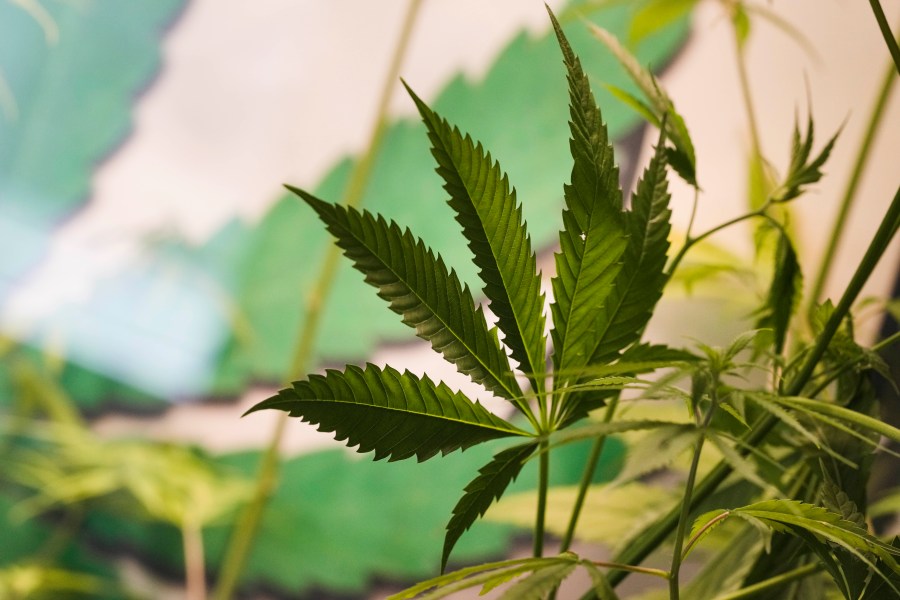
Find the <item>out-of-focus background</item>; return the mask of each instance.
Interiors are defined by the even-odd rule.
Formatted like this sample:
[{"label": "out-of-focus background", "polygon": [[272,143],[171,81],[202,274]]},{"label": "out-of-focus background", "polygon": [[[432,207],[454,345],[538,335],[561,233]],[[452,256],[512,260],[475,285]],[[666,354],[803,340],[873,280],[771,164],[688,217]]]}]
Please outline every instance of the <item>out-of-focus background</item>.
[{"label": "out-of-focus background", "polygon": [[[60,584],[54,596],[88,590],[89,597],[181,597],[186,553],[203,541],[202,568],[214,584],[234,522],[275,428],[275,414],[239,415],[295,375],[289,368],[330,240],[313,214],[280,186],[287,182],[339,202],[351,170],[370,138],[384,81],[410,4],[405,0],[259,0],[0,0],[0,453],[0,577],[31,576]],[[285,431],[278,483],[240,583],[248,597],[368,597],[436,574],[445,521],[464,486],[495,448],[486,446],[425,464],[375,464],[295,421]],[[562,194],[569,168],[565,75],[542,1],[424,0],[399,72],[416,93],[490,149],[515,185],[546,275],[556,243]],[[889,58],[866,3],[845,0],[759,1],[747,44],[748,76],[764,154],[783,172],[789,157],[791,128],[812,111],[818,149],[837,129],[842,131],[821,184],[796,204],[794,223],[806,265],[817,265]],[[733,33],[722,2],[708,0],[663,27],[631,46],[641,62],[657,73],[694,136],[702,194],[694,226],[702,231],[745,211],[750,133],[739,84]],[[384,138],[362,201],[417,232],[471,283],[476,274],[449,210],[412,102],[395,81]],[[347,264],[340,265],[306,369],[366,360],[401,365],[465,388],[466,383],[422,345]],[[588,32],[582,18],[600,24],[627,42],[642,2],[552,2],[593,82],[617,149],[626,190],[657,134],[604,86],[635,89],[615,60]],[[900,97],[891,94],[826,291],[841,290],[896,188],[900,137]],[[736,284],[667,297],[650,333],[685,344],[689,338],[728,337],[747,328],[758,287]],[[464,536],[453,558],[460,563],[506,556],[518,539],[514,526],[488,520]],[[898,270],[896,242],[863,295],[889,296]],[[554,460],[554,483],[577,482],[585,449],[575,447]],[[715,239],[734,261],[752,255],[751,230],[739,228]],[[693,191],[673,180],[677,244],[689,220]],[[619,443],[597,477],[609,477],[625,450]],[[892,24],[900,22],[900,1],[883,2]],[[536,476],[525,472],[516,489],[528,490]],[[866,335],[875,336],[882,321],[871,318]]]}]

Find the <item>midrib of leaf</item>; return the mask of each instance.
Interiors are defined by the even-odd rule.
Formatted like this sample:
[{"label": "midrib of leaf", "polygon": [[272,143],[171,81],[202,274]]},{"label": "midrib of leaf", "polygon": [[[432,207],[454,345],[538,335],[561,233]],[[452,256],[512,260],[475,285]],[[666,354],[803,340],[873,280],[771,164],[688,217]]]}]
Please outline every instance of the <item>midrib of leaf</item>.
[{"label": "midrib of leaf", "polygon": [[424,418],[447,421],[456,424],[494,430],[505,434],[521,436],[529,434],[507,423],[502,426],[497,424],[493,417],[489,421],[478,421],[477,423],[459,418],[454,418],[450,415],[445,414],[425,413],[408,408],[403,408],[395,406],[386,406],[350,401],[345,399],[324,397],[318,397],[314,399],[285,398],[282,402],[273,402],[262,408],[273,408],[277,409],[283,404],[286,409],[299,402],[311,404],[318,403],[333,405],[345,405],[354,407],[354,410],[367,409],[411,415]]},{"label": "midrib of leaf", "polygon": [[[449,205],[457,212],[457,220],[462,226],[485,285],[483,290],[490,302],[513,358],[528,376],[535,391],[542,390],[546,344],[543,309],[544,297],[540,290],[540,276],[536,268],[536,259],[514,190],[510,191],[507,177],[481,146],[455,128],[433,111],[407,86],[407,90],[415,102],[428,129],[439,173],[445,180],[445,188],[450,195]],[[465,194],[453,193],[460,188]]]},{"label": "midrib of leaf", "polygon": [[[621,268],[620,258],[625,250],[627,241],[613,152],[600,111],[595,102],[585,75],[555,18],[551,16],[568,72],[570,100],[571,136],[570,146],[574,161],[570,185],[565,186],[566,209],[563,213],[564,230],[560,235],[561,252],[556,255],[557,275],[553,280],[554,361],[558,374],[585,366],[590,356],[590,346],[596,338],[597,312],[606,311],[605,300]],[[569,376],[554,378],[554,385],[558,389]],[[569,335],[570,329],[579,335]]]},{"label": "midrib of leaf", "polygon": [[[373,216],[351,209],[327,203],[300,189],[288,186],[288,189],[300,196],[323,218],[331,231],[340,238],[339,232],[352,239],[373,259],[411,294],[418,302],[416,308],[425,307],[443,328],[429,337],[419,333],[418,327],[424,320],[412,324],[417,330],[417,335],[432,343],[432,347],[465,374],[482,385],[521,406],[521,393],[516,391],[515,379],[504,354],[500,349],[495,330],[489,330],[481,308],[474,309],[475,304],[467,286],[463,287],[453,271],[448,270],[439,256],[435,257],[420,240],[415,240],[409,231],[402,232],[395,222],[388,224],[383,220],[377,222]],[[427,284],[420,290],[411,285],[408,278],[380,254],[376,248],[350,226],[343,223],[354,218],[363,226],[368,221],[373,237],[380,230],[387,238],[391,254],[398,249],[390,242],[393,237],[400,246],[405,241],[414,249],[412,259],[416,267],[428,272],[425,263],[429,263],[457,294],[459,298],[460,319],[470,315],[476,331],[483,329],[484,339],[488,346],[486,350],[493,353],[491,357],[498,363],[494,366],[489,365],[488,357],[483,356],[468,338],[465,331],[457,332],[440,309],[435,312],[435,305],[426,294],[429,288]],[[479,376],[473,376],[475,370],[463,371],[458,364],[459,356],[453,357],[448,356],[447,346],[439,347],[433,341],[443,331],[449,332],[455,340],[479,366],[485,375],[483,379]],[[371,270],[359,268],[359,258],[351,257],[358,269],[368,276]],[[411,310],[401,310],[391,306],[395,312],[401,312],[405,323]],[[392,303],[400,294],[382,296]],[[372,282],[381,292],[385,284]],[[451,290],[436,290],[438,296]],[[452,309],[454,299],[450,298],[448,308]],[[466,313],[464,307],[472,307],[471,313]],[[334,218],[339,214],[343,214],[343,219]],[[401,251],[401,255],[405,260],[406,254]]]}]

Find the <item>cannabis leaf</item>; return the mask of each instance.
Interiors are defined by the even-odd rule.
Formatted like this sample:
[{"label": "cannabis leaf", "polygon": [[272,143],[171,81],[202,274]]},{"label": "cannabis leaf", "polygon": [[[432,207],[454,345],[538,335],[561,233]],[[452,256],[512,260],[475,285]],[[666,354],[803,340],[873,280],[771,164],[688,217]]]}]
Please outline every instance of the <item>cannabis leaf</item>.
[{"label": "cannabis leaf", "polygon": [[544,297],[541,291],[541,277],[536,268],[536,259],[522,216],[521,205],[517,203],[515,190],[510,191],[508,179],[489,153],[434,112],[407,86],[407,90],[415,102],[427,128],[433,154],[438,164],[437,172],[445,181],[444,189],[450,194],[449,204],[455,212],[485,285],[483,291],[490,301],[490,307],[498,319],[498,327],[504,334],[504,341],[522,371],[528,374],[535,392],[543,389],[543,373],[545,369],[546,340],[544,334]]},{"label": "cannabis leaf", "polygon": [[566,208],[563,212],[564,230],[560,232],[560,252],[556,254],[557,275],[552,279],[554,302],[551,306],[554,326],[551,332],[554,345],[553,361],[557,374],[554,385],[558,390],[570,377],[569,373],[587,365],[594,351],[594,341],[598,338],[601,315],[607,311],[606,300],[622,267],[621,258],[626,248],[628,232],[622,210],[622,197],[618,182],[618,169],[614,163],[613,151],[601,113],[594,100],[588,80],[552,12],[551,18],[566,64],[570,98],[570,148],[574,161],[570,182],[564,189]]},{"label": "cannabis leaf", "polygon": [[696,175],[696,156],[692,141],[683,118],[676,110],[671,99],[659,85],[652,73],[641,65],[636,57],[624,47],[612,33],[595,25],[588,25],[595,37],[609,49],[650,103],[645,103],[627,92],[614,86],[610,86],[611,92],[655,125],[665,130],[674,147],[666,150],[668,163],[685,181],[696,188],[698,185]]},{"label": "cannabis leaf", "polygon": [[791,318],[797,303],[802,284],[802,276],[797,256],[792,243],[786,233],[781,231],[775,256],[774,274],[766,301],[761,311],[761,315],[756,324],[757,328],[771,328],[774,333],[774,349],[777,354],[782,354]]},{"label": "cannabis leaf", "polygon": [[666,173],[667,164],[664,151],[665,133],[664,127],[660,133],[655,154],[640,180],[632,200],[632,211],[625,213],[628,233],[628,242],[622,259],[623,265],[606,300],[607,310],[600,315],[604,318],[599,327],[598,337],[589,362],[595,364],[607,361],[621,349],[638,340],[660,297],[667,278],[664,272],[669,245],[670,219],[668,184]]},{"label": "cannabis leaf", "polygon": [[416,456],[421,463],[439,452],[444,454],[492,439],[528,434],[496,416],[458,392],[454,392],[443,383],[435,384],[427,376],[419,378],[407,371],[402,374],[391,367],[381,368],[370,364],[364,369],[351,365],[344,371],[328,370],[325,375],[311,375],[307,381],[300,381],[250,409],[248,413],[270,408],[284,411],[307,422],[318,425],[319,431],[335,432],[337,440],[346,440],[349,447],[359,446],[358,452],[374,451],[376,460],[386,457],[393,461]]},{"label": "cannabis leaf", "polygon": [[455,273],[448,270],[443,261],[407,230],[403,232],[396,223],[353,209],[327,203],[300,189],[287,187],[314,208],[357,269],[365,274],[367,283],[377,287],[379,296],[388,301],[392,310],[402,316],[405,324],[415,328],[418,336],[431,342],[433,348],[456,366],[458,370],[502,397],[515,400],[521,395],[506,356],[501,349],[495,330],[489,330],[482,309],[476,307],[468,286],[463,287]]},{"label": "cannabis leaf", "polygon": [[441,570],[443,573],[453,547],[461,536],[479,517],[483,515],[494,501],[502,495],[506,488],[518,475],[527,460],[531,457],[538,445],[538,442],[530,442],[504,450],[496,455],[493,460],[479,470],[479,475],[466,486],[463,496],[454,508],[452,517],[447,526],[442,558]]},{"label": "cannabis leaf", "polygon": [[786,202],[797,197],[802,193],[805,186],[819,181],[822,176],[821,168],[827,160],[840,132],[835,133],[820,152],[818,156],[810,161],[810,156],[814,139],[814,127],[811,114],[807,122],[807,127],[805,135],[800,134],[799,126],[795,124],[792,140],[791,161],[787,175],[781,185],[773,192],[771,197],[773,202]]}]

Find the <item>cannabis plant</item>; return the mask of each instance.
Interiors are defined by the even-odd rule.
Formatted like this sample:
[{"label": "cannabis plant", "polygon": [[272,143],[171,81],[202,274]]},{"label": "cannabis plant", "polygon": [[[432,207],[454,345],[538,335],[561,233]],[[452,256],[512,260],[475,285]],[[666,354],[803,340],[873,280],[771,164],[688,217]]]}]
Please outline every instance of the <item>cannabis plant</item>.
[{"label": "cannabis plant", "polygon": [[[575,568],[587,569],[593,583],[588,595],[614,599],[614,586],[629,573],[656,575],[668,581],[670,598],[680,597],[680,563],[724,521],[742,520],[751,526],[729,530],[747,555],[743,569],[725,568],[732,581],[718,589],[773,589],[826,571],[846,598],[881,598],[900,593],[899,549],[873,536],[865,526],[866,499],[859,487],[881,435],[900,441],[900,432],[870,416],[875,401],[868,375],[883,366],[873,351],[855,342],[848,309],[897,228],[900,203],[896,198],[849,288],[838,303],[813,306],[809,341],[795,331],[801,268],[780,208],[818,181],[835,139],[813,154],[813,125],[794,131],[791,164],[757,209],[740,218],[763,222],[773,264],[771,289],[758,313],[756,328],[723,349],[698,344],[696,352],[643,342],[643,332],[664,289],[687,251],[723,226],[688,239],[671,259],[668,169],[697,187],[696,160],[686,125],[656,81],[603,32],[597,34],[617,53],[648,99],[627,98],[660,129],[655,151],[626,207],[607,130],[579,60],[551,12],[567,75],[572,173],[567,185],[547,329],[542,278],[514,188],[489,151],[434,112],[406,86],[423,120],[450,205],[471,251],[496,327],[490,327],[484,308],[445,261],[410,231],[382,216],[326,202],[303,190],[290,187],[317,214],[347,256],[394,312],[436,351],[489,394],[509,401],[518,418],[504,419],[466,395],[426,376],[371,364],[313,374],[251,408],[284,410],[377,459],[422,461],[499,438],[519,440],[496,454],[465,488],[448,522],[440,568],[444,571],[457,540],[500,497],[529,461],[537,461],[539,474],[532,558],[480,565],[438,577],[396,596],[403,599],[428,591],[430,599],[480,584],[487,590],[513,581],[504,598],[546,598]],[[607,435],[650,430],[647,438],[692,452],[683,493],[669,512],[635,535],[611,563],[567,552],[593,471]],[[543,557],[550,454],[557,445],[593,438],[596,444],[558,556]],[[621,419],[615,413],[625,388],[647,400],[674,399],[686,408],[684,419]],[[670,570],[642,568],[640,562],[669,538],[673,544]],[[717,467],[700,469],[700,457],[707,442],[721,459]],[[748,374],[748,356],[755,359],[750,369],[765,372],[765,384],[756,384]],[[668,373],[655,381],[645,376],[659,369]],[[660,465],[649,460],[633,476]],[[712,493],[722,487],[730,492],[716,500]],[[759,543],[758,531],[764,532],[768,554]],[[584,419],[605,406],[601,419]]]}]

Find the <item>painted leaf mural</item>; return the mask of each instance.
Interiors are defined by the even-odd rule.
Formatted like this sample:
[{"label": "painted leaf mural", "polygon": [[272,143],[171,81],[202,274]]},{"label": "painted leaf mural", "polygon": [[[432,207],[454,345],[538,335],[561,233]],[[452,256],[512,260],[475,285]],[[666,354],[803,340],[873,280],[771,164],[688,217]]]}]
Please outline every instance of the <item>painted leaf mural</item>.
[{"label": "painted leaf mural", "polygon": [[139,0],[125,3],[114,0],[95,0],[91,2],[53,2],[46,5],[49,31],[18,5],[27,3],[0,1],[0,74],[4,91],[0,121],[0,306],[14,282],[40,259],[55,226],[83,206],[90,194],[90,180],[96,167],[128,135],[133,99],[148,83],[160,64],[159,39],[166,27],[177,17],[185,0]]}]

